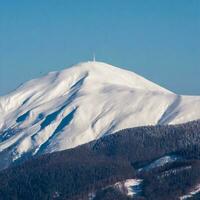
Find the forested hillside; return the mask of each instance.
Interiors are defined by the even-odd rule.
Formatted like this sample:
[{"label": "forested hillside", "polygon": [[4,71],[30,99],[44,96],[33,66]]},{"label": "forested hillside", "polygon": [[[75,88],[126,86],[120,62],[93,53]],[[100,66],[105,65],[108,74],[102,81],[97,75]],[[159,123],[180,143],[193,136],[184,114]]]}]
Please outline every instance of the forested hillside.
[{"label": "forested hillside", "polygon": [[[178,199],[187,194],[189,199],[198,199],[199,192],[197,187],[200,183],[200,121],[196,121],[185,124],[172,126],[149,126],[122,130],[115,134],[106,136],[100,139],[73,149],[63,151],[44,155],[7,169],[0,172],[0,199],[5,200],[53,199],[57,199],[61,200],[68,199],[72,200],[85,199],[95,200],[106,199],[115,199],[124,200],[126,199],[169,200]],[[142,181],[140,193],[129,196],[125,190],[120,190],[116,187],[116,183],[122,182],[127,179],[141,179]]]}]

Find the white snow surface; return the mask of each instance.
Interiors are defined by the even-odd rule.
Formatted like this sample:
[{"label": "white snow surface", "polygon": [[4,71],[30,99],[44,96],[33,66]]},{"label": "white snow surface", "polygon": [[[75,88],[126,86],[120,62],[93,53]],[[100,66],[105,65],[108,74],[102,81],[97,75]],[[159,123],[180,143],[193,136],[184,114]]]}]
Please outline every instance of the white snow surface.
[{"label": "white snow surface", "polygon": [[5,96],[0,96],[0,156],[1,160],[8,156],[11,160],[15,160],[29,154],[29,156],[69,149],[88,142],[97,139],[106,134],[111,134],[119,130],[127,128],[146,125],[167,124],[176,124],[199,119],[200,117],[200,96],[181,96],[159,86],[132,72],[118,68],[102,62],[84,62],[58,72],[51,72],[45,76],[30,81],[22,85],[14,91]]},{"label": "white snow surface", "polygon": [[147,171],[152,169],[166,165],[166,164],[174,162],[182,158],[179,157],[174,155],[167,155],[165,156],[164,156],[150,163],[144,167],[139,169],[138,171],[143,171],[143,170]]},{"label": "white snow surface", "polygon": [[198,184],[193,190],[189,192],[190,193],[181,197],[180,196],[180,200],[185,200],[190,198],[199,193],[200,193],[200,184]]},{"label": "white snow surface", "polygon": [[113,187],[117,189],[121,192],[126,194],[127,196],[132,197],[133,197],[142,191],[141,186],[141,184],[143,180],[141,179],[127,179],[127,180],[120,182],[115,183],[115,185]]},{"label": "white snow surface", "polygon": [[[133,197],[141,193],[142,191],[141,185],[143,181],[142,179],[127,179],[119,182],[117,182],[113,185],[110,185],[102,188],[101,190],[110,189],[108,188],[113,188],[117,190],[123,194],[127,195],[125,196]],[[96,192],[93,191],[88,194],[88,200],[93,200],[96,196]]]},{"label": "white snow surface", "polygon": [[142,181],[141,179],[127,179],[124,184],[124,186],[127,190],[127,196],[128,196],[132,197],[136,195],[140,192],[141,192],[140,183],[141,185]]}]

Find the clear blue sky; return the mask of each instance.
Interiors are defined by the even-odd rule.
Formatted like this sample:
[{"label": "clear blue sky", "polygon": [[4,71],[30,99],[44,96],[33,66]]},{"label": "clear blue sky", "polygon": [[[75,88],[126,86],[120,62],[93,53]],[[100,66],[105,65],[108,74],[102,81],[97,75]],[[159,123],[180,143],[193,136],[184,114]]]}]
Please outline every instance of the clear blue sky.
[{"label": "clear blue sky", "polygon": [[94,51],[98,60],[102,61],[131,70],[177,93],[200,95],[200,0],[20,0],[16,1],[10,0],[0,0],[0,95],[5,94],[14,89],[20,84],[28,80],[45,74],[50,71],[59,70],[82,61],[90,60]]}]

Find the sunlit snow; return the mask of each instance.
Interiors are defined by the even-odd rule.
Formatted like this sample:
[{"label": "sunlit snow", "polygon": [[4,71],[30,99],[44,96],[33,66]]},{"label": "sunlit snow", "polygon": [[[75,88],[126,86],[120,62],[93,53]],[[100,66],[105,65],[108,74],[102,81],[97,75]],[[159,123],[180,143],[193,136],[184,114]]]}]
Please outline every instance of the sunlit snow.
[{"label": "sunlit snow", "polygon": [[190,193],[181,197],[180,196],[180,200],[185,200],[194,196],[195,194],[200,193],[200,184],[198,184],[193,190],[189,192]]},{"label": "sunlit snow", "polygon": [[33,155],[57,151],[75,147],[93,140],[97,139],[105,134],[110,134],[122,129],[127,128],[146,125],[167,124],[176,124],[198,119],[200,118],[200,97],[196,96],[183,96],[177,95],[155,84],[132,72],[128,71],[100,62],[85,62],[58,72],[52,72],[43,77],[32,80],[22,85],[17,89],[8,95],[0,97],[0,152],[4,151],[4,156],[9,157],[13,160],[18,158],[22,158],[24,154]]}]

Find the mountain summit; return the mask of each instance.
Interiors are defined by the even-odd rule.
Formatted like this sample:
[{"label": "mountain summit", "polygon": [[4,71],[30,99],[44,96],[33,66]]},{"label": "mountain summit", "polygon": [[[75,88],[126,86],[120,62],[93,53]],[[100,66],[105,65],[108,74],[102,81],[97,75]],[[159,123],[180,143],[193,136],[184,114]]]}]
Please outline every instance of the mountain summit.
[{"label": "mountain summit", "polygon": [[0,154],[1,158],[0,167],[4,167],[11,162],[25,157],[62,150],[75,147],[79,145],[99,138],[106,134],[110,134],[122,129],[139,126],[162,124],[176,124],[198,119],[200,118],[200,97],[196,96],[181,96],[173,93],[132,72],[118,68],[102,62],[84,62],[59,72],[51,72],[45,76],[37,79],[32,80],[22,85],[17,89],[8,95],[0,97]]}]

